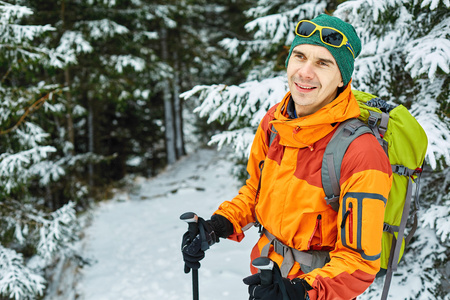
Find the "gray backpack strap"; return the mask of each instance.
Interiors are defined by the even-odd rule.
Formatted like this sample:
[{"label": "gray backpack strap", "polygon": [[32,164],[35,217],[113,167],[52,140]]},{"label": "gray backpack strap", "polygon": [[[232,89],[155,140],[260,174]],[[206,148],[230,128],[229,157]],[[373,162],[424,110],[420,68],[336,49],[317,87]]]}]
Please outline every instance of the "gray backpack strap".
[{"label": "gray backpack strap", "polygon": [[415,181],[416,185],[416,188],[414,202],[414,207],[413,212],[409,213],[413,215],[413,224],[407,235],[405,239],[405,248],[408,244],[409,246],[410,241],[412,238],[418,227],[418,218],[417,213],[420,209],[419,198],[420,181],[423,170],[425,163],[424,161],[422,167],[415,170],[414,171],[415,174],[418,174],[417,180]]},{"label": "gray backpack strap", "polygon": [[[408,182],[407,191],[405,198],[405,202],[403,210],[400,224],[398,227],[394,226],[390,226],[385,223],[384,230],[390,232],[392,235],[392,240],[391,251],[388,263],[386,275],[384,285],[382,292],[381,300],[386,300],[388,296],[390,285],[392,280],[393,272],[397,271],[398,262],[400,258],[400,253],[404,236],[404,233],[408,218],[412,201],[412,181],[411,177],[415,172],[415,170],[408,169],[407,167],[400,165],[392,165],[393,172],[408,178]],[[405,248],[411,238],[413,236],[406,236],[405,244]],[[417,218],[415,215],[415,227],[417,227]],[[395,238],[394,232],[398,232],[397,238]],[[392,227],[392,229],[388,229],[388,227]],[[413,227],[413,231],[417,230]]]},{"label": "gray backpack strap", "polygon": [[388,144],[383,138],[387,130],[388,123],[389,119],[389,114],[384,112],[380,113],[372,111],[369,111],[368,125],[372,130],[374,135],[377,139],[379,143],[382,147],[387,155],[388,155]]},{"label": "gray backpack strap", "polygon": [[273,245],[273,251],[274,251],[283,257],[283,261],[280,266],[280,270],[283,277],[287,277],[291,269],[296,262],[300,263],[301,269],[304,273],[308,273],[317,268],[321,268],[330,261],[329,251],[314,250],[306,251],[301,251],[290,247],[284,244],[280,241],[272,234],[266,229],[263,229],[263,234],[265,235],[269,242],[262,248],[260,256],[268,256],[269,254],[271,245]]},{"label": "gray backpack strap", "polygon": [[341,164],[346,151],[351,142],[363,134],[368,133],[373,134],[372,130],[363,122],[357,119],[349,119],[339,125],[327,146],[323,157],[321,174],[323,187],[326,197],[327,204],[331,205],[334,210],[338,212],[339,208],[340,184],[339,185],[340,178]]},{"label": "gray backpack strap", "polygon": [[269,127],[270,133],[269,147],[271,146],[277,134],[277,132],[276,128],[272,125],[270,129]]}]

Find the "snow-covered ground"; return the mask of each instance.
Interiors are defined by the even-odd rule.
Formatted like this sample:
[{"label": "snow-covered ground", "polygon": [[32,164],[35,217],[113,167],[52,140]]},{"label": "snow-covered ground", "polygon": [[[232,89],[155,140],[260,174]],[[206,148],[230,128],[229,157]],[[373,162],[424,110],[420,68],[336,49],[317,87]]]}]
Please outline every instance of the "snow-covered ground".
[{"label": "snow-covered ground", "polygon": [[[78,272],[71,269],[63,276],[55,290],[45,300],[148,300],[177,300],[192,299],[192,276],[183,272],[184,266],[180,250],[181,238],[188,225],[178,219],[183,212],[193,211],[207,220],[223,201],[233,199],[241,185],[230,175],[231,164],[224,153],[203,149],[189,155],[153,179],[140,178],[136,183],[136,189],[130,192],[118,192],[113,199],[103,202],[94,210],[91,225],[85,229],[86,236],[82,241],[82,257],[91,263],[85,266]],[[240,243],[224,240],[207,251],[199,272],[201,300],[241,300],[248,299],[247,288],[242,282],[242,278],[249,276],[250,252],[258,237],[256,227],[246,232],[246,238]],[[403,277],[394,276],[390,291],[390,299],[414,299],[413,294],[420,290],[424,290],[419,276],[413,272],[407,282],[401,282]],[[384,278],[380,278],[359,300],[380,299]],[[411,265],[405,267],[401,265],[399,271],[410,272]],[[425,295],[417,299],[434,299]]]},{"label": "snow-covered ground", "polygon": [[[92,260],[92,265],[82,268],[81,281],[76,285],[81,299],[92,300],[132,299],[137,300],[192,299],[192,276],[183,272],[183,264],[180,248],[181,238],[188,226],[178,218],[183,212],[192,211],[205,218],[209,218],[221,202],[235,197],[240,185],[230,174],[231,163],[215,150],[199,150],[179,162],[155,178],[141,180],[138,191],[128,194],[119,194],[112,200],[104,202],[95,211],[91,226],[86,229],[84,256]],[[247,237],[240,243],[224,240],[207,251],[199,271],[200,291],[200,300],[212,299],[248,299],[247,288],[241,280],[249,274],[250,252],[258,236],[256,228],[247,231]]]}]

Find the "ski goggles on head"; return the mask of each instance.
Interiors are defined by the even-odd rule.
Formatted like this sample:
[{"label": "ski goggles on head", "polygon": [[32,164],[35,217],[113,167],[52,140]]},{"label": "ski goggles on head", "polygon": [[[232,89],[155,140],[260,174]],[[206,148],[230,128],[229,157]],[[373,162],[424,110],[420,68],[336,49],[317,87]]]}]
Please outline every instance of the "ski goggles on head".
[{"label": "ski goggles on head", "polygon": [[342,47],[344,44],[348,48],[352,55],[355,60],[354,51],[347,38],[343,33],[338,30],[331,27],[326,27],[318,25],[310,21],[306,20],[301,20],[297,25],[295,29],[295,34],[301,37],[307,38],[313,35],[313,33],[319,30],[320,34],[321,41],[326,45],[338,48]]}]

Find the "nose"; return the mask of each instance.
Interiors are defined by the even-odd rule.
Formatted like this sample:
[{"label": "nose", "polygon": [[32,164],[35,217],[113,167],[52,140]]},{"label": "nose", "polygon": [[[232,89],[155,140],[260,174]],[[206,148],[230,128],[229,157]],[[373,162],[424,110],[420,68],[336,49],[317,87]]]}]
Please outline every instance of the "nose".
[{"label": "nose", "polygon": [[305,62],[298,70],[298,74],[301,78],[306,79],[310,79],[314,78],[314,71],[312,63],[308,62]]}]

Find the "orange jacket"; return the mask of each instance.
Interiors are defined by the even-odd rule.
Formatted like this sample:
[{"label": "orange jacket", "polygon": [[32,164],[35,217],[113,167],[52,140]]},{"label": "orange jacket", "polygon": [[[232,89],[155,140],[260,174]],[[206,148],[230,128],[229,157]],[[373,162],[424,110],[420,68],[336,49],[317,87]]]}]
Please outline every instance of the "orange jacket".
[{"label": "orange jacket", "polygon": [[[311,250],[330,250],[331,261],[323,267],[304,274],[296,262],[289,273],[288,278],[300,277],[305,279],[313,289],[308,292],[311,299],[351,299],[362,293],[373,281],[380,267],[381,239],[383,228],[384,210],[392,182],[391,166],[387,157],[373,135],[365,134],[357,138],[349,147],[342,162],[340,182],[341,190],[339,212],[335,212],[326,202],[321,180],[321,166],[325,148],[336,128],[336,124],[359,115],[359,107],[349,86],[332,102],[311,115],[295,119],[288,118],[286,110],[290,97],[289,91],[282,102],[271,108],[260,123],[253,142],[247,168],[250,177],[233,200],[222,203],[215,214],[220,214],[230,220],[234,227],[234,234],[228,238],[239,241],[244,237],[244,230],[257,219],[261,225],[285,245],[302,251]],[[268,240],[263,234],[252,251],[252,259],[259,256]],[[262,173],[260,193],[256,202],[255,197],[260,177],[259,162],[265,160]],[[271,248],[268,256],[280,265],[284,259]],[[273,124],[278,134],[269,149],[270,129]],[[343,224],[344,215],[349,212]],[[258,271],[252,267],[252,273]]]}]

